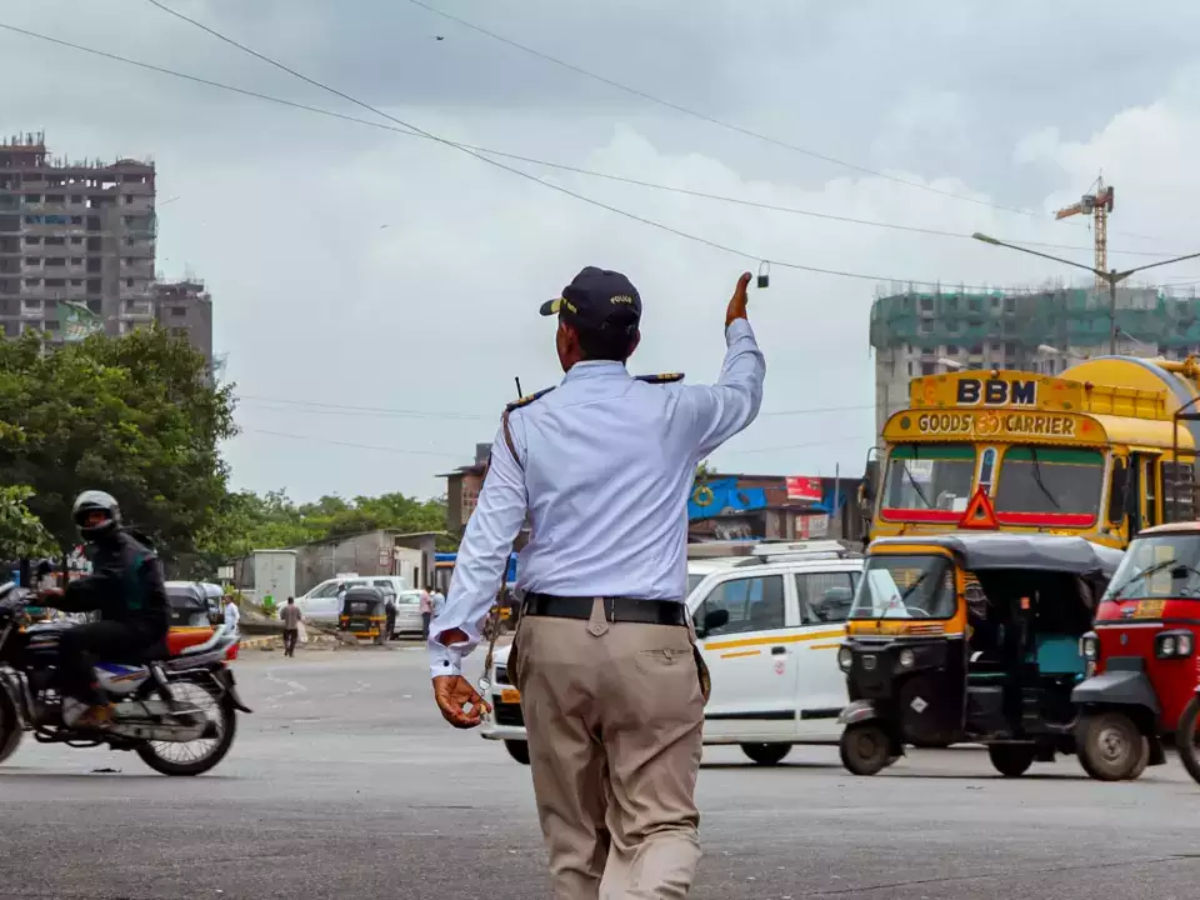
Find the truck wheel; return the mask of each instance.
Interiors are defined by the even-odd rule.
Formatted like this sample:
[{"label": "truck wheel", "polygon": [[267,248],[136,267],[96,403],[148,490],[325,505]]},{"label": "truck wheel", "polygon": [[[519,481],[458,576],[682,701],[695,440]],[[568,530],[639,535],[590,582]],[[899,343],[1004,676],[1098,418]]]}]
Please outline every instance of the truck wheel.
[{"label": "truck wheel", "polygon": [[504,745],[510,756],[517,762],[523,765],[530,765],[530,758],[527,741],[510,740],[505,740]]},{"label": "truck wheel", "polygon": [[870,721],[850,725],[844,730],[839,743],[839,749],[841,760],[846,769],[855,775],[872,776],[881,771],[893,761],[891,753],[891,740],[882,726],[875,722]]},{"label": "truck wheel", "polygon": [[1187,772],[1195,781],[1200,782],[1200,747],[1197,743],[1200,739],[1200,695],[1196,695],[1190,700],[1181,716],[1175,735],[1177,749]]},{"label": "truck wheel", "polygon": [[1024,774],[1030,767],[1034,761],[1037,749],[1032,745],[1010,744],[994,744],[988,746],[987,750],[991,761],[996,770],[1006,777],[1018,777]]},{"label": "truck wheel", "polygon": [[761,766],[774,766],[783,760],[790,752],[792,748],[790,744],[776,743],[759,743],[755,744],[741,744],[741,748],[747,757],[755,763]]},{"label": "truck wheel", "polygon": [[1121,712],[1108,711],[1096,714],[1085,715],[1078,726],[1077,751],[1081,764],[1088,775],[1094,779],[1104,781],[1115,781],[1128,780],[1137,769],[1144,756],[1149,759],[1149,743],[1129,717]]}]

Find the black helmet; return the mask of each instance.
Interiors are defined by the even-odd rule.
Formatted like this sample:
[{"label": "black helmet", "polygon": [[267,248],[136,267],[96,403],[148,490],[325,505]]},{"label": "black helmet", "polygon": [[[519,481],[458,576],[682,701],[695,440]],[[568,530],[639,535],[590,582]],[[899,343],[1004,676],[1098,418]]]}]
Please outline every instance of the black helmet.
[{"label": "black helmet", "polygon": [[[119,506],[115,498],[103,491],[90,490],[81,493],[74,502],[72,517],[84,540],[93,541],[112,533],[120,527],[121,519]],[[99,524],[90,526],[85,525],[88,515],[95,512],[105,513],[105,520]]]}]

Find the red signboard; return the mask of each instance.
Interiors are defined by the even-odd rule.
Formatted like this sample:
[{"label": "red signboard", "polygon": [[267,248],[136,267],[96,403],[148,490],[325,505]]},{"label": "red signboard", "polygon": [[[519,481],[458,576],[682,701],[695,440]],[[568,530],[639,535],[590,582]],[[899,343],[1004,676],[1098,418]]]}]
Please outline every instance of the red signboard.
[{"label": "red signboard", "polygon": [[792,500],[805,500],[820,502],[823,498],[823,490],[820,478],[800,477],[786,477],[786,483],[787,499]]}]

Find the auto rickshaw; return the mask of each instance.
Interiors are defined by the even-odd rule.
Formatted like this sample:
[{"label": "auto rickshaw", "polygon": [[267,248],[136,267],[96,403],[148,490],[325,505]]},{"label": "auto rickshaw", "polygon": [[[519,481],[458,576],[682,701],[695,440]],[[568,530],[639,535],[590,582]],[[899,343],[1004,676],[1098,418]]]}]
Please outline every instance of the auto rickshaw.
[{"label": "auto rickshaw", "polygon": [[[1200,521],[1144,528],[1133,541],[1098,608],[1093,631],[1083,637],[1080,646],[1091,676],[1074,691],[1074,701],[1082,707],[1078,752],[1083,765],[1093,777],[1116,781],[1125,770],[1141,771],[1146,765],[1165,761],[1159,735],[1174,735],[1183,762],[1194,778],[1200,782],[1200,747],[1196,746],[1200,700],[1195,700],[1200,671],[1197,642],[1200,637]],[[1137,758],[1143,743],[1150,744],[1149,760]]]},{"label": "auto rickshaw", "polygon": [[1086,675],[1079,639],[1090,630],[1095,604],[1119,565],[1122,553],[1076,537],[1016,533],[959,531],[941,535],[885,538],[872,542],[849,615],[847,637],[838,651],[838,664],[847,675],[850,704],[839,717],[845,728],[839,745],[844,766],[856,775],[874,775],[903,755],[905,746],[944,747],[958,743],[985,743],[993,766],[1006,777],[1022,776],[1034,761],[1052,761],[1057,753],[1075,752],[1076,711],[1070,694]]},{"label": "auto rickshaw", "polygon": [[188,583],[170,583],[165,586],[169,605],[170,627],[176,630],[184,628],[206,628],[210,630],[216,625],[220,613],[219,608],[214,610],[212,602],[198,584]]},{"label": "auto rickshaw", "polygon": [[365,586],[356,586],[348,589],[345,593],[339,621],[339,630],[349,632],[360,641],[368,641],[381,645],[386,644],[388,637],[386,633],[386,600],[383,593],[377,588]]}]

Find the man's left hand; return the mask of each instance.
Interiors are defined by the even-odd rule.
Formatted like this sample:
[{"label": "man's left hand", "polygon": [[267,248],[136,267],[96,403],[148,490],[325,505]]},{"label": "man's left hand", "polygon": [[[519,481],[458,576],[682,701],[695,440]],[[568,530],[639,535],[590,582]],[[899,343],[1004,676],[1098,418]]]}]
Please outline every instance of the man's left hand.
[{"label": "man's left hand", "polygon": [[[474,728],[481,724],[483,711],[491,712],[491,706],[479,695],[470,682],[461,676],[439,676],[432,679],[435,700],[439,709],[446,721],[457,728],[464,729]],[[469,712],[464,708],[468,705],[472,706]]]}]

